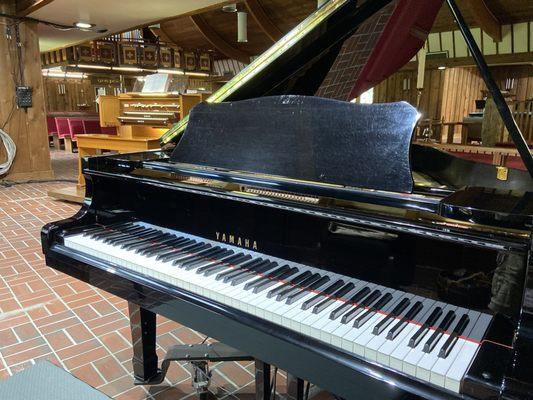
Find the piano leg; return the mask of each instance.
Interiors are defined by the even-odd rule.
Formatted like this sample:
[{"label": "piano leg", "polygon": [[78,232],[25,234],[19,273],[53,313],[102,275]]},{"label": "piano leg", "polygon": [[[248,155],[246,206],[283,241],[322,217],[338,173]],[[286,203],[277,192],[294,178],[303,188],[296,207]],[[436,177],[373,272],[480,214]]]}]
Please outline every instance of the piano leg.
[{"label": "piano leg", "polygon": [[271,365],[258,360],[255,360],[255,382],[256,400],[267,400],[271,398],[271,392],[270,381],[271,369]]},{"label": "piano leg", "polygon": [[133,356],[132,361],[135,380],[135,384],[146,384],[158,376],[160,372],[158,368],[158,358],[156,352],[156,314],[144,309],[133,303],[128,302],[129,314],[133,348]]},{"label": "piano leg", "polygon": [[287,399],[292,400],[304,400],[304,381],[301,379],[287,372]]}]

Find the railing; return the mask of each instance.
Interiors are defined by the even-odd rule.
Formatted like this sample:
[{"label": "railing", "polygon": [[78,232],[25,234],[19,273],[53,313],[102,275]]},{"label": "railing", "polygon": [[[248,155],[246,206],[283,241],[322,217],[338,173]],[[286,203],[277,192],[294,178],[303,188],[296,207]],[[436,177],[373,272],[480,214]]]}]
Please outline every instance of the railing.
[{"label": "railing", "polygon": [[140,39],[126,40],[114,37],[101,40],[96,40],[64,49],[41,53],[41,60],[44,68],[49,68],[57,66],[66,66],[83,68],[87,67],[95,69],[111,69],[108,67],[114,67],[118,70],[124,71],[142,69],[168,69],[213,74],[213,60],[210,52],[202,52],[181,49],[171,44],[160,42],[155,43]]}]

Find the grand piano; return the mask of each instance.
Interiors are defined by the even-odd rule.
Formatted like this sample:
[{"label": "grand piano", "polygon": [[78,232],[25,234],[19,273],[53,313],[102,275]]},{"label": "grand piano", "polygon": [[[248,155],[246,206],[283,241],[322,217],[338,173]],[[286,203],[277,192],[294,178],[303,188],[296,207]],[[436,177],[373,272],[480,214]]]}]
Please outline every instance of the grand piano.
[{"label": "grand piano", "polygon": [[[361,105],[313,96],[344,42],[366,20],[391,2],[384,0],[367,1],[331,0],[205,103],[200,104],[162,139],[166,150],[87,158],[82,166],[87,185],[86,202],[74,217],[46,225],[42,231],[42,243],[47,265],[129,301],[133,343],[135,384],[158,384],[168,364],[161,367],[155,351],[156,313],[175,320],[255,359],[258,398],[271,399],[270,364],[287,371],[291,398],[304,399],[304,380],[345,399],[530,399],[533,395],[533,268],[530,264],[533,181],[528,171],[509,170],[503,181],[494,166],[475,163],[410,142],[419,113],[408,103]],[[453,12],[459,13],[453,1],[448,0]]]}]

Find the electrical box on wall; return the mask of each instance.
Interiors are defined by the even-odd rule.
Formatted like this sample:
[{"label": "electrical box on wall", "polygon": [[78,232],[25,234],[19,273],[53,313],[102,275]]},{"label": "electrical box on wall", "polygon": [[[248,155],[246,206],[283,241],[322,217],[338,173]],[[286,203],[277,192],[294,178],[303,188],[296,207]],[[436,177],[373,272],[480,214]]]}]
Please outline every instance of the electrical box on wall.
[{"label": "electrical box on wall", "polygon": [[16,88],[16,98],[17,106],[20,108],[28,108],[32,107],[32,94],[33,90],[32,87],[26,86],[19,86],[17,87]]}]

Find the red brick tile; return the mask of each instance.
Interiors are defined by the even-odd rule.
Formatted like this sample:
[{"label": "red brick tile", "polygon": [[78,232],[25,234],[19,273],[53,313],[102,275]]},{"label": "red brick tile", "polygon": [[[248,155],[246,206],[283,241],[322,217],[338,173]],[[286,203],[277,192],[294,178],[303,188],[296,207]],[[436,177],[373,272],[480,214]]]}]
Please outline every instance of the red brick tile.
[{"label": "red brick tile", "polygon": [[97,387],[105,383],[105,382],[100,376],[91,363],[86,365],[71,370],[70,372],[79,379],[93,387]]},{"label": "red brick tile", "polygon": [[128,375],[120,378],[114,381],[104,385],[98,388],[100,391],[109,396],[112,397],[116,396],[128,390],[130,390],[134,387],[133,382],[133,378]]},{"label": "red brick tile", "polygon": [[221,372],[229,378],[234,383],[239,387],[247,384],[254,380],[254,376],[248,371],[240,367],[237,363],[231,362],[225,362],[217,365],[216,371]]},{"label": "red brick tile", "polygon": [[72,326],[65,329],[68,333],[75,341],[77,343],[81,343],[90,339],[94,338],[94,335],[82,324],[77,324]]},{"label": "red brick tile", "polygon": [[100,326],[120,320],[124,318],[119,312],[115,312],[106,316],[95,318],[96,319],[90,321],[86,324],[88,328],[93,329]]},{"label": "red brick tile", "polygon": [[101,346],[97,339],[94,339],[80,344],[76,344],[56,352],[60,359],[67,359],[89,351],[93,351]]},{"label": "red brick tile", "polygon": [[129,347],[125,349],[114,353],[114,355],[119,361],[124,362],[131,361],[133,354],[131,347]]},{"label": "red brick tile", "polygon": [[12,329],[5,329],[0,331],[0,348],[1,348],[12,345],[18,343],[18,340],[14,333]]},{"label": "red brick tile", "polygon": [[39,328],[41,332],[41,333],[46,334],[58,331],[59,330],[65,329],[78,324],[81,322],[75,317],[71,317],[73,318],[69,318],[62,320],[61,320],[55,323],[49,324]]},{"label": "red brick tile", "polygon": [[108,302],[104,300],[90,304],[101,316],[104,316],[113,313],[117,311],[115,307]]},{"label": "red brick tile", "polygon": [[113,397],[117,400],[143,400],[147,399],[147,395],[146,390],[142,387],[137,386],[115,397]]},{"label": "red brick tile", "polygon": [[86,322],[94,319],[100,317],[100,316],[92,307],[88,305],[84,305],[84,306],[73,309],[73,311],[80,319],[81,320]]},{"label": "red brick tile", "polygon": [[0,369],[0,380],[2,380],[6,379],[10,377],[9,372],[5,369]]},{"label": "red brick tile", "polygon": [[110,382],[118,378],[127,374],[126,369],[112,357],[109,356],[102,359],[98,360],[93,363],[94,367],[97,369],[107,382]]},{"label": "red brick tile", "polygon": [[62,331],[58,331],[44,336],[54,351],[57,351],[73,345],[75,345],[74,344],[68,336]]},{"label": "red brick tile", "polygon": [[8,300],[0,301],[0,312],[6,313],[9,312],[15,311],[20,309],[20,307],[17,303],[16,301],[11,299],[12,300]]},{"label": "red brick tile", "polygon": [[126,341],[123,337],[116,332],[111,332],[111,333],[101,336],[100,339],[103,343],[113,354],[124,349],[128,348],[132,345]]},{"label": "red brick tile", "polygon": [[99,347],[95,349],[81,354],[80,354],[69,359],[64,360],[64,363],[67,368],[72,369],[95,361],[105,357],[109,355],[108,351],[104,347]]},{"label": "red brick tile", "polygon": [[44,338],[39,337],[27,341],[16,344],[3,348],[2,353],[4,357],[13,355],[20,352],[25,351],[32,348],[40,346],[45,344]]},{"label": "red brick tile", "polygon": [[29,322],[29,320],[27,316],[21,313],[17,313],[17,314],[12,316],[12,317],[1,319],[0,317],[0,330],[11,328],[16,326],[22,324]]},{"label": "red brick tile", "polygon": [[107,324],[93,329],[93,331],[96,336],[100,336],[117,330],[125,327],[129,327],[129,321],[124,318],[121,318],[123,319],[113,322]]},{"label": "red brick tile", "polygon": [[29,349],[24,351],[18,352],[12,355],[4,357],[5,362],[10,366],[28,361],[51,353],[51,350],[48,345],[45,344],[40,346]]},{"label": "red brick tile", "polygon": [[20,325],[19,325],[13,328],[13,329],[18,337],[23,341],[29,340],[39,336],[40,335],[38,331],[37,331],[32,323],[28,323]]}]

